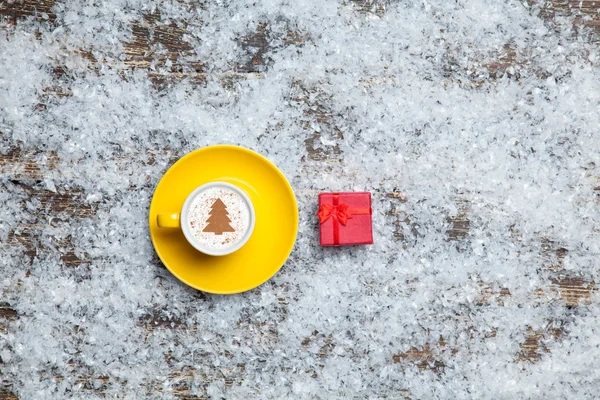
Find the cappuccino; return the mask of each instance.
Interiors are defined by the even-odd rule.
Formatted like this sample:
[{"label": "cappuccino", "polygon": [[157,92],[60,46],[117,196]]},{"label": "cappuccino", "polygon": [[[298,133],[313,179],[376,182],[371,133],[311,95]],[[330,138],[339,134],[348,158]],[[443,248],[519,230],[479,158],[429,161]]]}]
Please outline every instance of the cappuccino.
[{"label": "cappuccino", "polygon": [[245,236],[251,225],[251,212],[248,202],[236,191],[225,186],[211,186],[196,194],[189,206],[187,216],[187,223],[194,238],[202,247],[219,251],[226,250],[238,244]]}]

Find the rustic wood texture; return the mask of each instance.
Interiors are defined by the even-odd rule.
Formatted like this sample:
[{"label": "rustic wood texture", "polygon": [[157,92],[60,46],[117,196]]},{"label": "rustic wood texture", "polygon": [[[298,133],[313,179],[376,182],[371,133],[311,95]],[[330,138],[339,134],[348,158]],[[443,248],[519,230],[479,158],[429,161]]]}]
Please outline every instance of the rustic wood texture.
[{"label": "rustic wood texture", "polygon": [[45,20],[53,23],[57,17],[51,10],[55,2],[54,0],[14,0],[12,1],[5,1],[0,4],[0,17],[8,20],[14,24],[20,19],[29,17],[33,17],[41,20]]},{"label": "rustic wood texture", "polygon": [[527,327],[525,335],[525,341],[520,344],[520,351],[517,355],[516,360],[520,362],[524,361],[533,363],[540,360],[543,354],[550,352],[546,343],[559,340],[564,333],[562,324],[552,321],[550,321],[543,329],[535,330],[531,327]]},{"label": "rustic wood texture", "polygon": [[[203,85],[205,81],[204,64],[198,60],[189,42],[183,40],[187,30],[188,21],[172,21],[168,23],[161,23],[161,14],[146,14],[141,20],[132,26],[133,40],[124,45],[125,64],[132,68],[138,68],[153,71],[148,75],[157,89],[162,89],[184,80],[196,85]],[[192,21],[196,24],[200,21]]]},{"label": "rustic wood texture", "polygon": [[379,15],[384,14],[386,6],[389,2],[385,0],[350,0],[344,3],[344,4],[351,7],[355,10],[360,13]]},{"label": "rustic wood texture", "polygon": [[448,240],[453,241],[457,241],[464,240],[468,236],[470,225],[470,221],[468,218],[468,203],[464,200],[460,202],[457,215],[453,217],[449,217],[446,221],[450,224],[450,228],[448,231]]},{"label": "rustic wood texture", "polygon": [[16,320],[18,316],[17,312],[13,309],[7,304],[0,304],[0,331],[6,331],[8,324],[12,321]]},{"label": "rustic wood texture", "polygon": [[445,366],[445,362],[441,359],[446,353],[450,356],[455,355],[458,351],[457,349],[449,348],[446,344],[443,338],[440,338],[436,344],[425,344],[422,348],[413,347],[407,351],[393,355],[392,359],[395,364],[406,362],[416,365],[421,370],[431,370],[437,373],[442,373]]},{"label": "rustic wood texture", "polygon": [[[61,177],[56,168],[60,161],[55,153],[26,153],[18,145],[0,155],[0,181],[19,188],[26,200],[37,204],[38,218],[29,224],[16,227],[9,237],[8,245],[24,247],[27,258],[34,258],[45,249],[39,242],[39,232],[45,226],[47,217],[84,219],[94,219],[96,204],[84,201],[83,192],[66,177],[56,186],[56,191],[49,190],[42,184],[51,170]],[[188,24],[200,21],[173,21],[162,23],[159,14],[148,14],[131,27],[133,39],[124,45],[124,63],[128,68],[145,70],[158,90],[183,80],[202,86],[206,80],[205,65],[194,53],[190,44],[184,40]],[[344,156],[339,143],[345,138],[336,124],[336,116],[327,107],[327,94],[317,87],[304,87],[299,81],[292,89],[290,99],[305,111],[307,134],[305,163],[337,163]],[[547,287],[539,288],[533,297],[556,300],[555,306],[573,308],[589,303],[597,288],[594,282],[583,277],[569,275],[562,269],[562,262],[569,250],[546,238],[540,238],[541,258],[547,270],[553,273]],[[231,72],[222,78],[225,85],[236,79],[259,79],[270,64],[269,53],[278,50],[270,45],[274,33],[262,22],[252,34],[238,38],[238,44],[248,53],[234,64]],[[528,6],[540,8],[540,17],[551,23],[557,16],[575,16],[574,25],[600,34],[600,1],[548,1],[528,0]],[[168,380],[176,386],[175,394],[181,399],[194,400],[208,398],[192,387],[192,382],[200,376],[206,383],[221,379],[227,387],[236,384],[243,375],[244,364],[229,370],[221,369],[221,375],[211,376],[191,367],[174,369]],[[441,373],[445,366],[444,359],[454,356],[458,350],[449,347],[441,337],[438,342],[415,347],[392,356],[392,362]],[[418,234],[418,226],[401,207],[409,198],[399,189],[394,191],[374,193],[387,206],[386,217],[394,225],[393,238],[407,247]],[[560,322],[550,321],[544,329],[526,328],[515,362],[537,362],[548,350],[547,342],[559,340],[564,331]],[[16,0],[0,2],[0,18],[13,25],[28,17],[54,25],[57,16],[52,12],[53,0]],[[147,310],[137,323],[150,332],[159,329],[174,330],[195,328],[186,325],[185,318],[160,307]],[[459,243],[468,241],[471,227],[468,198],[457,200],[458,215],[447,218],[447,240]],[[481,63],[488,72],[484,80],[492,81],[506,74],[518,75],[518,69],[511,68],[519,64],[517,52],[511,44],[507,44],[494,61]],[[110,382],[108,377],[98,376],[87,367],[73,361],[73,374],[85,389],[99,396]],[[315,331],[302,342],[302,346],[313,351],[321,358],[326,358],[336,345],[331,337]],[[510,289],[493,287],[480,281],[481,294],[476,300],[477,305],[501,304],[511,298]],[[69,237],[55,241],[54,246],[60,248],[65,268],[76,268],[92,261],[85,255],[75,254]],[[387,1],[351,0],[343,3],[359,13],[381,16],[385,11]],[[5,332],[19,318],[18,305],[3,303],[0,297],[0,332]],[[311,40],[290,29],[281,40],[282,46],[304,46]],[[5,381],[0,387],[0,400],[17,400],[14,389]],[[90,49],[81,49],[81,56],[89,60],[91,68],[100,68]],[[272,326],[254,326],[262,335],[275,337],[278,331]],[[70,95],[65,91],[49,88],[46,93],[49,98]],[[366,77],[366,84],[391,84],[394,79],[382,80]],[[323,136],[335,145],[326,147],[318,145]],[[65,74],[66,67],[56,65],[56,77]],[[306,374],[316,377],[320,371],[306,370]],[[160,383],[147,389],[160,392]],[[310,125],[309,120],[317,120],[319,128]],[[2,381],[2,363],[0,359],[0,381]],[[58,380],[65,379],[60,376],[52,376]],[[600,193],[600,184],[594,189]]]},{"label": "rustic wood texture", "polygon": [[[6,332],[9,324],[14,321],[18,318],[18,314],[9,304],[0,302],[0,333]],[[0,358],[0,400],[17,400],[18,398],[15,394],[11,389],[11,384],[3,380],[3,375],[2,371],[3,365],[6,362]]]},{"label": "rustic wood texture", "polygon": [[596,33],[600,33],[600,2],[596,1],[579,1],[573,0],[559,1],[555,0],[551,1],[533,0],[528,0],[529,5],[540,9],[540,16],[551,23],[558,17],[570,16],[574,16],[573,21],[574,27],[579,30],[582,28],[588,28],[592,30]]},{"label": "rustic wood texture", "polygon": [[[293,95],[290,100],[297,106],[301,108],[306,118],[304,126],[309,133],[308,137],[305,141],[306,151],[309,159],[316,161],[330,162],[338,162],[341,156],[340,141],[343,140],[343,132],[335,125],[335,117],[327,107],[321,104],[326,104],[327,94],[322,92],[319,88],[306,88],[300,83],[294,83],[292,90]],[[320,146],[321,140],[324,136],[329,141],[333,141],[334,146]],[[316,119],[318,126],[311,125],[312,118]]]},{"label": "rustic wood texture", "polygon": [[14,147],[4,154],[0,155],[0,169],[3,177],[13,180],[17,180],[21,179],[28,180],[43,180],[46,176],[42,169],[42,163],[45,170],[54,169],[57,159],[56,154],[52,153],[45,154],[43,153],[23,153],[18,147]]}]

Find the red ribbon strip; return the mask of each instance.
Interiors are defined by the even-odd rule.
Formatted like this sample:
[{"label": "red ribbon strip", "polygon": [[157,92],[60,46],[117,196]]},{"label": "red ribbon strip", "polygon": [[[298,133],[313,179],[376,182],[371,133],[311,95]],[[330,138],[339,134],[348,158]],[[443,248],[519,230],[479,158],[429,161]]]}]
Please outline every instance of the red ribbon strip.
[{"label": "red ribbon strip", "polygon": [[334,245],[340,245],[339,234],[340,229],[339,224],[346,225],[348,220],[354,215],[369,214],[372,212],[369,208],[350,208],[348,204],[339,204],[339,194],[333,194],[333,204],[321,204],[318,213],[316,214],[319,218],[321,225],[331,217],[333,221]]}]

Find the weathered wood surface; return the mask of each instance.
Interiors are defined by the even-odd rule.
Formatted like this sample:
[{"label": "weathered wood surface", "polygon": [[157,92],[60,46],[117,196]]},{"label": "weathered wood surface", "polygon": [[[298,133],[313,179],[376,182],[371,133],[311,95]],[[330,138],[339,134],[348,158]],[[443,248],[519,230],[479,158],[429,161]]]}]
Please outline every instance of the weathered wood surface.
[{"label": "weathered wood surface", "polygon": [[[25,247],[27,257],[32,258],[44,251],[36,235],[50,216],[61,214],[78,219],[94,219],[95,205],[82,200],[82,192],[65,177],[58,181],[55,192],[42,185],[51,170],[61,177],[61,172],[55,169],[59,159],[55,153],[26,153],[17,145],[0,156],[0,179],[8,184],[18,186],[25,194],[27,200],[40,202],[43,211],[37,221],[15,228],[7,243]],[[194,84],[203,85],[206,79],[203,62],[197,58],[184,38],[187,26],[186,22],[162,24],[158,14],[149,14],[132,26],[133,40],[124,44],[124,57],[127,68],[150,70],[148,76],[158,90],[185,79]],[[595,283],[580,276],[572,276],[562,268],[562,261],[568,250],[546,238],[539,238],[540,256],[553,276],[546,287],[537,288],[535,295],[540,303],[547,306],[575,308],[590,301],[592,293],[597,290]],[[548,1],[528,0],[528,6],[539,9],[539,16],[552,24],[556,16],[575,16],[574,25],[584,34],[590,34],[590,30],[600,32],[600,1]],[[266,24],[259,24],[253,34],[237,39],[242,49],[249,49],[247,58],[236,63],[234,70],[222,77],[224,86],[232,79],[260,79],[262,70],[269,64],[269,38],[272,34]],[[415,347],[393,355],[392,360],[396,364],[409,363],[423,370],[443,371],[444,358],[456,354],[457,349],[449,348],[441,337],[438,342]],[[9,24],[16,24],[24,18],[34,18],[49,24],[56,24],[56,17],[52,10],[54,0],[12,0],[0,2],[0,19]],[[515,362],[535,362],[548,352],[547,341],[560,340],[563,331],[559,321],[548,321],[547,327],[541,330],[526,329],[519,353],[515,354]],[[395,226],[394,238],[405,246],[409,245],[410,235],[418,236],[417,228],[410,216],[399,210],[399,205],[407,201],[407,195],[400,191],[374,192],[375,197],[387,200],[386,218]],[[306,112],[324,126],[334,139],[344,139],[329,110],[319,102],[322,94],[313,88],[305,88],[298,84],[293,91],[296,101],[310,102]],[[232,385],[245,366],[238,364],[239,371],[231,370],[227,377],[207,376],[191,367],[172,371],[169,379],[177,384],[175,394],[183,400],[201,399],[192,390],[189,383],[200,375],[207,381],[224,378],[225,385]],[[458,214],[447,219],[447,240],[458,244],[469,239],[469,198],[456,199]],[[182,318],[163,309],[150,309],[137,323],[150,331],[160,329],[190,329]],[[481,64],[489,73],[484,79],[492,81],[506,74],[517,74],[519,63],[514,49],[508,44],[498,53],[495,62]],[[332,146],[325,150],[315,145],[323,133],[315,132],[305,140],[307,161],[328,163],[341,157],[339,146]],[[86,389],[99,395],[109,379],[74,363],[73,373]],[[512,295],[507,288],[496,289],[480,281],[481,293],[475,304],[483,307],[492,302],[500,304]],[[66,268],[78,267],[90,262],[85,256],[75,254],[70,239],[66,238],[55,245],[63,249],[62,260]],[[316,331],[302,342],[303,347],[317,346],[319,357],[326,357],[335,345],[330,338]],[[385,12],[386,1],[349,0],[343,6],[352,7],[358,12],[377,15]],[[0,297],[0,333],[20,318],[13,304],[3,303]],[[2,380],[2,362],[0,358],[0,400],[17,400],[11,384]],[[284,46],[303,46],[311,39],[290,31],[281,41]],[[101,67],[89,50],[82,49],[80,55],[89,60],[89,68]],[[69,96],[68,91],[48,89],[47,96]],[[393,83],[365,77],[366,84],[380,84]],[[66,68],[57,64],[55,72],[59,77],[66,72]],[[485,337],[495,337],[496,331],[484,333]],[[319,372],[310,370],[307,374],[316,377]],[[600,194],[600,185],[594,188]],[[65,377],[54,376],[58,381]]]}]

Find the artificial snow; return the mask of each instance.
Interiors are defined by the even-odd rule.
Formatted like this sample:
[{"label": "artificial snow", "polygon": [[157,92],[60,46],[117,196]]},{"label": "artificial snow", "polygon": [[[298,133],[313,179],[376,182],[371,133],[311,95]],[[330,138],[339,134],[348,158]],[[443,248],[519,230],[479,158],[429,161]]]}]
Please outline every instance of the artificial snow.
[{"label": "artificial snow", "polygon": [[[597,192],[600,156],[600,74],[597,45],[585,32],[574,32],[571,17],[544,22],[539,8],[513,1],[471,0],[383,1],[364,11],[345,1],[236,0],[211,2],[116,0],[57,1],[53,8],[55,23],[22,18],[16,26],[0,25],[0,152],[16,147],[36,155],[42,181],[18,181],[6,172],[0,182],[0,301],[16,309],[19,317],[0,327],[0,377],[21,399],[112,398],[176,399],[183,386],[190,396],[217,398],[402,398],[423,399],[518,398],[595,398],[600,377],[600,309],[595,291],[587,303],[571,309],[549,289],[556,276],[544,251],[544,239],[568,251],[561,263],[565,273],[599,282],[600,214]],[[290,180],[299,201],[300,227],[295,249],[279,273],[258,289],[234,296],[207,296],[178,282],[157,260],[148,235],[147,215],[152,193],[161,176],[177,158],[199,147],[226,142],[251,148],[272,160]],[[205,86],[185,80],[158,91],[148,75],[164,73],[167,65],[134,70],[124,63],[123,44],[133,40],[132,25],[151,13],[160,13],[160,23],[184,26],[194,57],[204,64]],[[374,246],[326,249],[319,247],[316,205],[319,191],[373,191]],[[268,61],[259,73],[245,75],[235,68],[249,57],[238,38],[254,34],[262,23],[270,27]],[[78,218],[63,210],[46,210],[31,188],[60,195],[74,188],[89,213]],[[518,359],[529,330],[543,331],[551,324],[560,324],[563,334],[540,338],[540,357],[534,362]],[[448,240],[449,221],[464,210],[470,222],[468,235],[460,240]],[[411,349],[430,349],[424,365],[410,359]],[[69,247],[83,263],[65,267],[62,257]],[[15,237],[32,234],[35,252],[27,252]],[[493,72],[511,50],[516,54],[503,71]],[[284,41],[290,30],[303,40],[302,46]],[[56,78],[55,65],[66,66],[66,75]],[[91,52],[98,65],[81,55],[81,50]],[[89,388],[78,379],[81,375],[98,387]],[[60,89],[65,96],[50,95],[47,88]],[[485,287],[493,297],[481,301]],[[155,313],[166,326],[151,322]],[[501,288],[511,293],[498,300]]]}]

